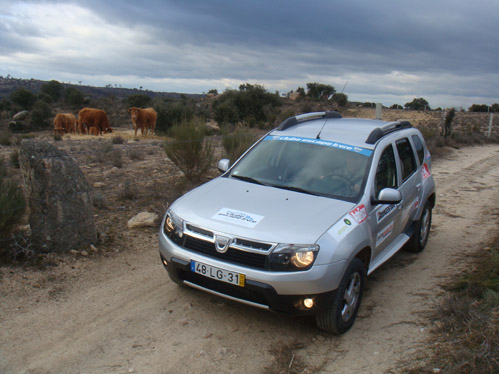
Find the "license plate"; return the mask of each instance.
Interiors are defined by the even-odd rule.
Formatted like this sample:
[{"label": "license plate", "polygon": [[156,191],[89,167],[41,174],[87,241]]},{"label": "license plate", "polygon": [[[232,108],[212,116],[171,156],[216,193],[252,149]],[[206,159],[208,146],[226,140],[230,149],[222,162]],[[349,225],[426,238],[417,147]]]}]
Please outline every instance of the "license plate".
[{"label": "license plate", "polygon": [[245,275],[243,274],[222,269],[209,265],[195,261],[191,261],[191,271],[196,273],[213,279],[232,284],[237,286],[244,287],[245,283]]}]

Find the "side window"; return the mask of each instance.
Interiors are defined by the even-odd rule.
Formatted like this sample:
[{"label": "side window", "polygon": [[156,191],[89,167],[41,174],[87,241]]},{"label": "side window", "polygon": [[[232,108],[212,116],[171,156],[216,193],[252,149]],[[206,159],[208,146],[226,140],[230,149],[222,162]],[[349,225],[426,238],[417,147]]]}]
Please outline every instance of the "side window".
[{"label": "side window", "polygon": [[417,166],[412,147],[408,139],[404,138],[405,139],[398,140],[396,143],[401,165],[403,181],[404,181],[416,170]]},{"label": "side window", "polygon": [[377,167],[375,181],[375,196],[378,196],[380,191],[384,188],[397,188],[397,175],[395,157],[392,145],[390,145],[384,149]]},{"label": "side window", "polygon": [[415,146],[417,155],[419,160],[419,164],[422,165],[424,160],[424,149],[423,144],[419,136],[417,135],[413,135],[412,138],[414,146]]}]

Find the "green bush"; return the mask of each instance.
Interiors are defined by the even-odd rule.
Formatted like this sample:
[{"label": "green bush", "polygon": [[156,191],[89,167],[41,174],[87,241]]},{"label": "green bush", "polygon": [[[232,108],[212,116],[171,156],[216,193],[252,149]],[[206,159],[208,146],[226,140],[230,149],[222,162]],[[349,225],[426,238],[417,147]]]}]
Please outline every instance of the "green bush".
[{"label": "green bush", "polygon": [[160,99],[155,102],[153,106],[157,113],[158,114],[155,131],[158,133],[167,133],[169,129],[183,122],[192,120],[195,113],[195,105],[193,101],[186,99],[187,100],[182,100]]},{"label": "green bush", "polygon": [[24,88],[19,88],[10,95],[10,99],[13,103],[18,105],[20,107],[25,110],[30,110],[33,106],[34,104],[37,100],[37,96],[32,92]]},{"label": "green bush", "polygon": [[47,103],[42,101],[38,100],[35,104],[32,111],[30,123],[33,129],[46,129],[52,127],[50,120],[52,113],[50,108]]},{"label": "green bush", "polygon": [[235,162],[255,141],[256,136],[247,129],[240,128],[231,133],[226,131],[223,135],[223,146],[231,162]]},{"label": "green bush", "polygon": [[114,149],[111,154],[112,164],[114,167],[121,168],[123,167],[123,162],[122,153],[121,149]]},{"label": "green bush", "polygon": [[170,136],[174,139],[165,142],[164,147],[166,154],[170,159],[180,170],[184,172],[186,178],[190,181],[194,182],[199,181],[203,174],[207,172],[211,166],[213,154],[213,148],[210,142],[205,141],[206,130],[202,120],[196,118],[173,127],[169,131]]},{"label": "green bush", "polygon": [[124,104],[128,106],[129,107],[134,107],[145,108],[151,105],[152,99],[148,95],[142,94],[135,94],[129,96],[123,100]]},{"label": "green bush", "polygon": [[63,93],[64,97],[64,101],[69,105],[74,107],[78,107],[83,105],[85,101],[85,98],[83,93],[79,90],[73,87],[69,87],[65,89]]},{"label": "green bush", "polygon": [[0,238],[6,238],[16,224],[18,224],[24,213],[26,204],[23,194],[19,187],[15,184],[7,177],[3,159],[0,159],[0,234]]},{"label": "green bush", "polygon": [[271,121],[275,116],[278,107],[282,106],[282,101],[278,94],[274,94],[267,92],[263,86],[247,84],[241,84],[238,91],[232,90],[228,90],[214,101],[213,106],[214,117],[217,122],[221,124],[235,123],[243,121],[254,125]]},{"label": "green bush", "polygon": [[59,82],[55,80],[51,80],[51,81],[41,85],[40,89],[42,93],[48,95],[52,100],[53,101],[58,101],[61,97],[63,93],[64,89],[63,85]]}]

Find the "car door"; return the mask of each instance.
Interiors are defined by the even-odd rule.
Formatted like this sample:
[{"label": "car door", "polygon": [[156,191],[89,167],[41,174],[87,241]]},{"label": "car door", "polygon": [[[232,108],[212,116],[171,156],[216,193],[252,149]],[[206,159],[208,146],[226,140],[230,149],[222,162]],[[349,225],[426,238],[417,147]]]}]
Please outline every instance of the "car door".
[{"label": "car door", "polygon": [[402,200],[400,204],[401,213],[400,220],[400,231],[405,233],[412,222],[412,219],[418,208],[420,203],[422,188],[422,173],[418,171],[418,164],[413,147],[408,137],[404,137],[395,142],[399,168],[399,176],[400,186],[399,190],[402,196]]},{"label": "car door", "polygon": [[[373,262],[376,263],[385,250],[393,240],[393,238],[399,233],[401,229],[399,225],[401,211],[398,204],[376,204],[370,213],[370,218],[373,242],[374,246],[373,257]],[[379,159],[376,171],[374,183],[374,196],[377,198],[381,190],[385,188],[399,189],[399,168],[397,165],[397,155],[393,144],[389,143],[383,150]]]}]

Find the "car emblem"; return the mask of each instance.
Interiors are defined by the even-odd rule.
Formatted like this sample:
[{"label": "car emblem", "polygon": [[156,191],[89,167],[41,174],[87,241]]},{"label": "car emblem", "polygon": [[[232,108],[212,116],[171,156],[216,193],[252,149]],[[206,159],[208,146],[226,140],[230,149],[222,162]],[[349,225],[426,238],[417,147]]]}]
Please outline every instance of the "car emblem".
[{"label": "car emblem", "polygon": [[221,253],[225,253],[227,250],[231,241],[232,240],[228,237],[227,237],[220,235],[216,235],[215,240],[215,244],[217,252]]}]

